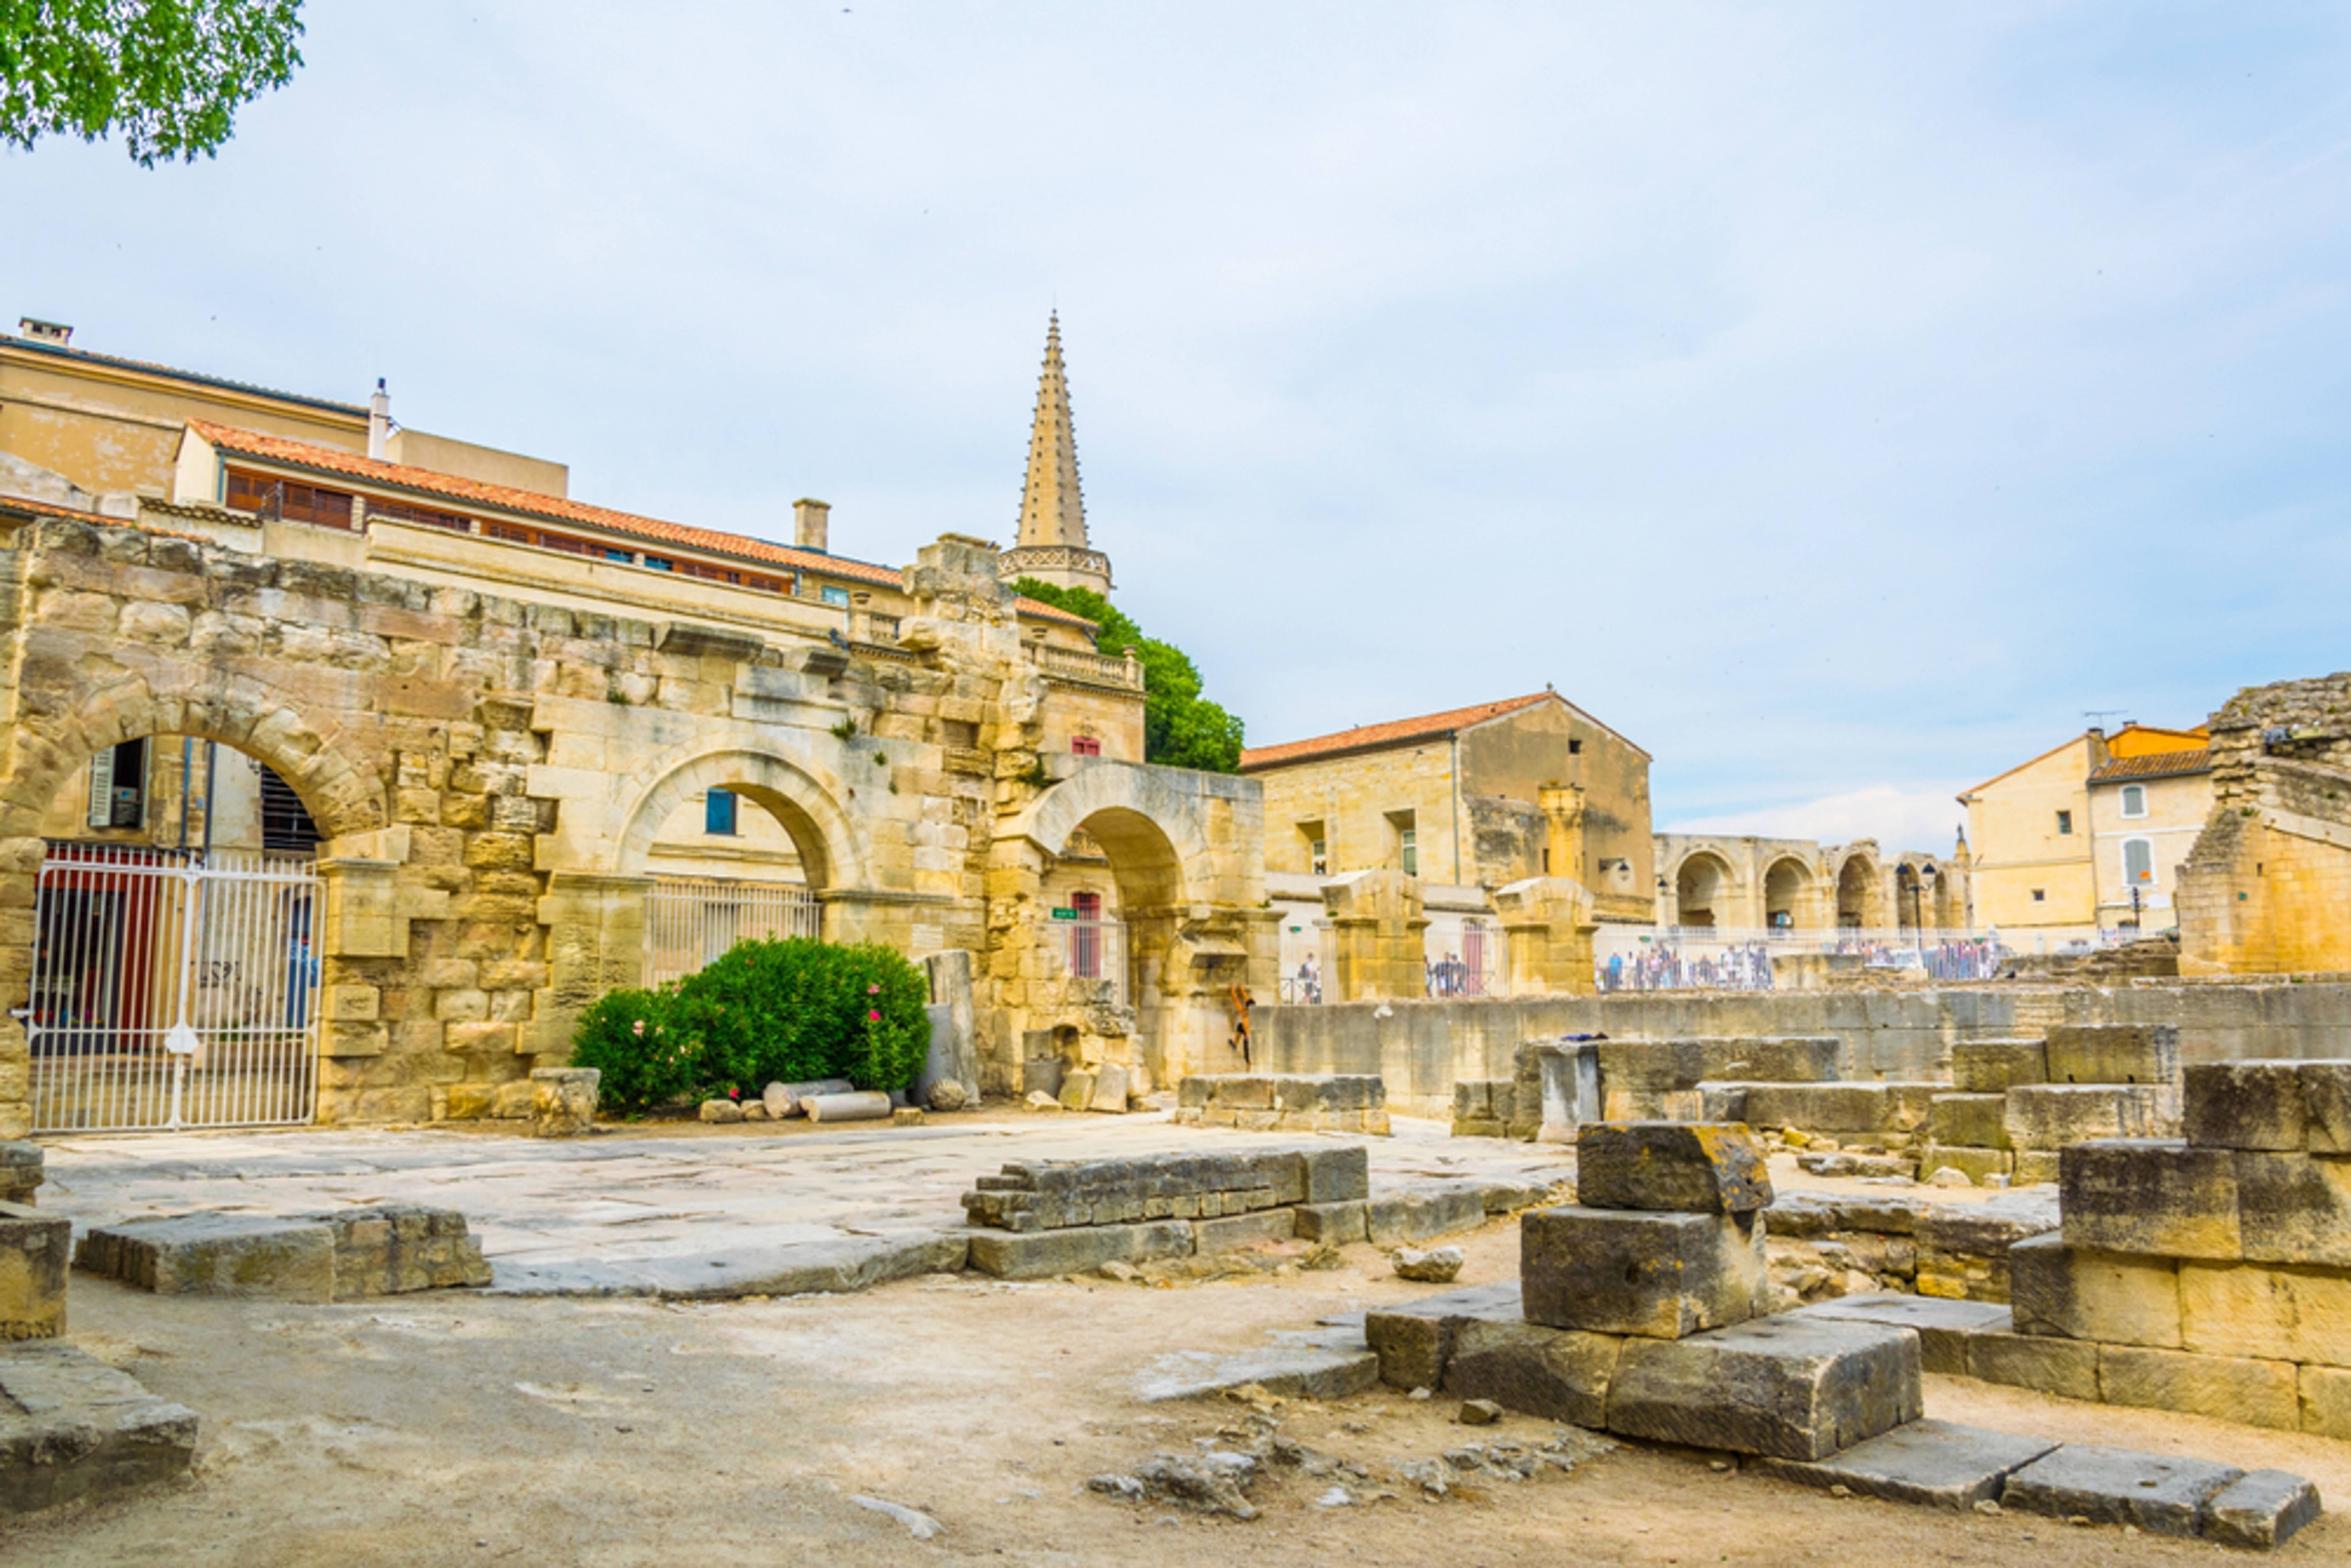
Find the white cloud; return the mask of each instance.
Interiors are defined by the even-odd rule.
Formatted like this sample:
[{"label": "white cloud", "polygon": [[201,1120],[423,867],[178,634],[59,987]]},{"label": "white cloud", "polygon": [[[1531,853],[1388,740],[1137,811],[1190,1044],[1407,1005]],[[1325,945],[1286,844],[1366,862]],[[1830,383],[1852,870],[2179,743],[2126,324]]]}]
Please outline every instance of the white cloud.
[{"label": "white cloud", "polygon": [[1776,808],[1682,820],[1661,831],[1800,838],[1835,843],[1873,837],[1888,852],[1916,851],[1949,854],[1965,821],[1965,809],[1955,801],[1956,788],[1905,788],[1885,783]]}]

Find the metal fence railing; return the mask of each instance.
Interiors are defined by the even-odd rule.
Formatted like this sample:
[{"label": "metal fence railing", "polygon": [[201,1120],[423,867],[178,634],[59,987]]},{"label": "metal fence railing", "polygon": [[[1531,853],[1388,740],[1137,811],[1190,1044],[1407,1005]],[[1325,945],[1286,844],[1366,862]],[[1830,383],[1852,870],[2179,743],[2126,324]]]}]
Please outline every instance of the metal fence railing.
[{"label": "metal fence railing", "polygon": [[695,973],[742,941],[821,936],[821,904],[806,886],[690,877],[657,877],[648,898],[644,985],[655,986]]},{"label": "metal fence railing", "polygon": [[314,1116],[318,1086],[316,1015],[320,970],[312,935],[320,883],[309,856],[68,842],[48,845],[36,883],[34,966],[25,1006],[16,1010],[29,1044],[33,1131],[147,1130],[306,1123]]}]

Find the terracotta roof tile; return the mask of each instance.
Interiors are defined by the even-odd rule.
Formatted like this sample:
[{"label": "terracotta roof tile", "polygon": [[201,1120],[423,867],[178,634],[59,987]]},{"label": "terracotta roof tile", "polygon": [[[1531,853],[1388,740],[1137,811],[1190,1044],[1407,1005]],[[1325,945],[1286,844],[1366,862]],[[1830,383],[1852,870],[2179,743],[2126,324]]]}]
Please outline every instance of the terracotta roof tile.
[{"label": "terracotta roof tile", "polygon": [[1325,736],[1242,751],[1238,768],[1244,772],[1306,758],[1387,747],[1417,740],[1444,737],[1480,723],[1557,698],[1555,692],[1545,692],[1419,716],[1362,727]]},{"label": "terracotta roof tile", "polygon": [[[223,452],[558,522],[584,526],[624,536],[895,588],[904,584],[899,570],[746,536],[691,527],[542,494],[386,462],[335,449],[191,418],[187,428]],[[1021,614],[1092,628],[1093,622],[1023,596],[1018,602]]]},{"label": "terracotta roof tile", "polygon": [[0,510],[62,518],[112,527],[138,527],[129,519],[110,517],[92,511],[64,507],[26,497],[0,495]]},{"label": "terracotta roof tile", "polygon": [[2191,749],[2150,753],[2112,760],[2089,774],[2089,783],[2101,783],[2193,775],[2210,771],[2211,763],[2209,747]]}]

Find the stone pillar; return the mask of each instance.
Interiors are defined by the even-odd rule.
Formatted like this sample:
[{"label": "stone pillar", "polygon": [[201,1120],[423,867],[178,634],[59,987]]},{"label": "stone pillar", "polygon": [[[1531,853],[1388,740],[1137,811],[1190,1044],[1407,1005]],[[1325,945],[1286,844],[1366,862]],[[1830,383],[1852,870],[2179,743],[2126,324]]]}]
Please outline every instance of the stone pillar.
[{"label": "stone pillar", "polygon": [[1321,890],[1334,933],[1331,1001],[1422,998],[1426,990],[1426,918],[1418,880],[1394,869],[1354,873],[1323,884]]},{"label": "stone pillar", "polygon": [[572,1031],[580,1012],[609,990],[638,987],[643,981],[646,938],[646,903],[653,878],[558,872],[549,875],[548,890],[538,902],[538,919],[547,931],[548,986],[535,994],[532,1020],[523,1033],[523,1051],[541,1066],[562,1066],[569,1060]]},{"label": "stone pillar", "polygon": [[1507,995],[1513,997],[1545,995],[1590,995],[1596,989],[1593,964],[1593,896],[1582,883],[1563,876],[1526,879],[1497,890],[1492,898],[1505,934],[1509,964]]},{"label": "stone pillar", "polygon": [[1591,873],[1585,862],[1585,795],[1582,787],[1574,784],[1545,784],[1538,790],[1538,803],[1546,819],[1545,875],[1582,882]]}]

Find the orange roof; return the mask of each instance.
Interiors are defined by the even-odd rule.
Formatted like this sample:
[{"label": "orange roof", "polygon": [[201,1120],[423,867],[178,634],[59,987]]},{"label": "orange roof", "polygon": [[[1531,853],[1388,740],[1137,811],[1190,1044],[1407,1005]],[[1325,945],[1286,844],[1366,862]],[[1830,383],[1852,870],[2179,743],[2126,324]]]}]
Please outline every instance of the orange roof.
[{"label": "orange roof", "polygon": [[2210,771],[2211,763],[2209,747],[2200,747],[2193,749],[2143,753],[2110,761],[2091,772],[2089,780],[2092,784],[2192,775]]},{"label": "orange roof", "polygon": [[0,495],[0,509],[116,527],[139,527],[129,519],[109,517],[97,512],[64,507],[26,497]]},{"label": "orange roof", "polygon": [[2191,729],[2170,729],[2131,723],[2106,738],[2109,755],[2116,758],[2177,752],[2200,746],[2209,739],[2209,729],[2200,726]]},{"label": "orange roof", "polygon": [[1545,692],[1411,718],[1363,727],[1311,738],[1242,751],[1238,764],[1241,773],[1301,759],[1447,737],[1470,727],[1552,700],[1562,701],[1553,691]]},{"label": "orange roof", "polygon": [[[219,450],[273,463],[555,521],[580,525],[632,538],[898,588],[903,575],[894,569],[742,535],[699,528],[511,487],[391,463],[340,450],[191,418],[187,428]],[[1020,614],[1093,627],[1093,622],[1023,596],[1017,602]]]}]

